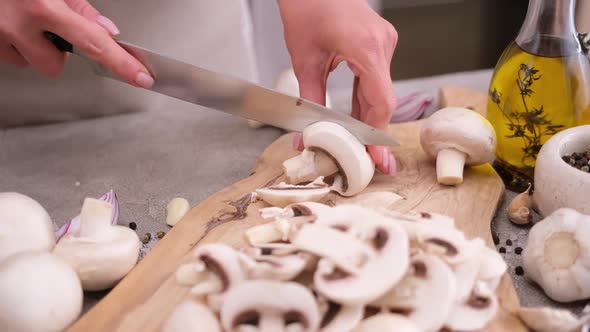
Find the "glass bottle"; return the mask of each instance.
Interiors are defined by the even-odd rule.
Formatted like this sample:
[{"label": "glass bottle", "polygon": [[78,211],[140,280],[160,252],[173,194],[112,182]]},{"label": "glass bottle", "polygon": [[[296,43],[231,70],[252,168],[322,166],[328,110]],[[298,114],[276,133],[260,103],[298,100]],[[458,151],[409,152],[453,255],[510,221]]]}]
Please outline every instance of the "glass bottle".
[{"label": "glass bottle", "polygon": [[517,37],[505,49],[496,66],[490,83],[487,107],[487,117],[494,127],[497,135],[497,148],[494,166],[509,189],[523,191],[529,182],[533,183],[534,168],[537,155],[541,147],[553,134],[573,126],[590,123],[590,62],[587,56],[588,48],[583,35],[577,33],[575,27],[575,0],[530,0],[526,17]]}]

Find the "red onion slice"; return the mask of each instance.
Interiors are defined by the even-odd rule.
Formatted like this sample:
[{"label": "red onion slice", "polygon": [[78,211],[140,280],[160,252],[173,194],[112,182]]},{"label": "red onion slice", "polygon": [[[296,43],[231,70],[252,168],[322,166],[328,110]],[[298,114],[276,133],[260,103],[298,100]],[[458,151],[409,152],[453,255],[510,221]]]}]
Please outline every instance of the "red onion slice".
[{"label": "red onion slice", "polygon": [[[99,200],[107,202],[113,205],[113,209],[111,223],[113,225],[117,224],[119,216],[119,204],[116,193],[112,189],[110,191],[104,194]],[[80,226],[80,215],[78,215],[69,222],[60,227],[55,233],[57,241],[58,241],[66,234],[78,231]]]},{"label": "red onion slice", "polygon": [[420,119],[423,115],[425,111],[432,103],[434,99],[433,97],[426,93],[420,92],[415,92],[399,99],[397,105],[396,110],[392,116],[391,123],[396,123],[412,121]]}]

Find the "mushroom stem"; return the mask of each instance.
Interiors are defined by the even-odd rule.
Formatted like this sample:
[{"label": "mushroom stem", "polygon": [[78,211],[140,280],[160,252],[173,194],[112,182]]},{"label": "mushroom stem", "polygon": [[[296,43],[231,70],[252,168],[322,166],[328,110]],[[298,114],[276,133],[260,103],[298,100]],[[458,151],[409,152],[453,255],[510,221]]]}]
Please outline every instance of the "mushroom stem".
[{"label": "mushroom stem", "polygon": [[86,198],[84,201],[80,217],[80,222],[79,237],[94,237],[98,234],[111,229],[112,204],[92,198]]},{"label": "mushroom stem", "polygon": [[274,221],[271,222],[254,226],[246,230],[245,235],[249,243],[254,246],[267,243],[279,241],[283,239],[283,234]]},{"label": "mushroom stem", "polygon": [[328,176],[337,173],[339,170],[337,166],[331,158],[322,151],[316,150],[305,149],[298,155],[283,162],[283,166],[284,174],[286,175],[288,183],[295,184],[312,181],[321,176]]},{"label": "mushroom stem", "polygon": [[467,154],[452,148],[440,150],[437,156],[436,168],[437,170],[437,179],[439,183],[446,185],[456,185],[463,182],[463,174],[466,157]]}]

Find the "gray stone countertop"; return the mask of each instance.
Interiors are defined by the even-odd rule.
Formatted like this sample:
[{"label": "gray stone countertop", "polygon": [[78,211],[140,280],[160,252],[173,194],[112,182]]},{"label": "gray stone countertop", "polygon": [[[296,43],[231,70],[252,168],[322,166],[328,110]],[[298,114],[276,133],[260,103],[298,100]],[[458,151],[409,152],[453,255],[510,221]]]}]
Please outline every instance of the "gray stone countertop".
[{"label": "gray stone countertop", "polygon": [[[48,211],[56,224],[60,225],[79,213],[82,201],[86,196],[97,197],[111,189],[115,190],[121,202],[121,224],[136,223],[138,235],[168,230],[165,220],[165,206],[175,196],[186,197],[193,206],[217,191],[247,176],[263,149],[283,133],[275,128],[250,129],[243,120],[171,99],[162,109],[65,123],[0,130],[0,191],[17,191],[30,196],[39,201]],[[513,272],[520,263],[521,256],[514,253],[514,248],[525,245],[528,227],[516,227],[507,220],[505,206],[515,194],[507,191],[503,205],[499,208],[492,227],[499,236],[502,246],[508,248],[504,258],[508,262],[517,292],[524,306],[549,305],[568,308],[578,313],[585,303],[560,305],[548,300],[541,290]],[[491,70],[486,70],[395,82],[396,94],[400,96],[417,91],[429,92],[436,99],[433,108],[437,107],[438,89],[445,84],[457,85],[485,91],[491,75]],[[350,90],[342,91],[331,91],[337,109],[349,109]],[[106,292],[86,293],[85,311],[102,298]],[[146,254],[156,241],[154,240],[142,248],[142,254]],[[512,242],[511,247],[504,244],[509,238]]]}]

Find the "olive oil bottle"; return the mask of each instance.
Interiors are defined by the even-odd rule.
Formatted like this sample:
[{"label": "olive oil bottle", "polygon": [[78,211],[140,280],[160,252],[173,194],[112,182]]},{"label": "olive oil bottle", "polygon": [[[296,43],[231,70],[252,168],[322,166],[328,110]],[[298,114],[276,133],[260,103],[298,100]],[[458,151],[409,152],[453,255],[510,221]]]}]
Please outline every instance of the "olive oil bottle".
[{"label": "olive oil bottle", "polygon": [[494,166],[510,189],[521,191],[525,189],[528,183],[532,183],[536,158],[541,147],[553,134],[573,126],[590,123],[590,62],[587,56],[587,45],[582,35],[576,33],[574,21],[575,0],[530,0],[526,18],[516,39],[508,45],[497,63],[489,88],[487,108],[487,117],[494,127],[497,137],[497,148]]}]

